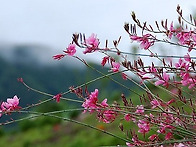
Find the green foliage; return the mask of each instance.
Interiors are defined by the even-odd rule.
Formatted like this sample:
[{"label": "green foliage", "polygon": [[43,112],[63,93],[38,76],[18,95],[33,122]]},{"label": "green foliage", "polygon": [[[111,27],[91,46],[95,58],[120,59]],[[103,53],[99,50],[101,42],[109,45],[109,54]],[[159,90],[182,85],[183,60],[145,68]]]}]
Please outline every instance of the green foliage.
[{"label": "green foliage", "polygon": [[[13,135],[14,134],[7,134],[1,137],[0,147],[1,146],[5,146],[8,142],[9,140],[9,147],[20,147],[18,146],[25,147],[62,147],[62,146],[69,147],[78,147],[76,146],[84,147],[89,146],[93,147],[111,145],[121,144],[125,144],[124,142],[111,136],[89,128],[68,122],[52,125],[46,125],[38,127],[33,127],[23,132],[18,132]],[[85,115],[84,114],[85,118],[79,118],[84,115],[82,113],[82,115],[76,119],[78,120],[82,119],[85,123],[95,126],[99,128],[100,126],[107,131],[114,132],[118,134],[119,135],[123,136],[124,134],[119,131],[118,127],[114,126],[118,126],[118,122],[115,122],[111,124],[104,124],[97,121],[95,121],[95,116],[89,116]],[[31,123],[31,120],[28,122]]]},{"label": "green foliage", "polygon": [[[46,125],[54,125],[60,123],[61,121],[62,120],[50,117],[45,116],[43,117],[38,117],[31,119],[24,120],[20,122],[19,123],[19,129],[22,131],[26,131],[32,128],[36,128],[35,127],[39,128]],[[55,102],[51,102],[43,104],[42,105],[35,108],[34,111],[37,112],[45,113],[49,112],[62,110],[66,106],[65,102],[64,104],[59,104]],[[61,113],[59,113],[55,115],[59,116],[63,116],[63,114]],[[70,114],[66,114],[67,116]]]},{"label": "green foliage", "polygon": [[0,129],[0,137],[4,135],[5,133],[3,129],[1,127]]}]

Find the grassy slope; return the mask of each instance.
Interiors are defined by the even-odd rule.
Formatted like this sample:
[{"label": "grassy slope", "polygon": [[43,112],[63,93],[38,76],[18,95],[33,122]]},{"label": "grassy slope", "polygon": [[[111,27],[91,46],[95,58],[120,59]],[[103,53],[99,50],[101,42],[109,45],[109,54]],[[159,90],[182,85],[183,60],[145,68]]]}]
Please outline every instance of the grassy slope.
[{"label": "grassy slope", "polygon": [[[124,142],[120,140],[108,135],[92,129],[68,122],[63,122],[63,123],[52,126],[50,125],[46,125],[42,127],[37,128],[32,128],[24,132],[20,132],[8,134],[5,135],[0,137],[0,146],[5,146],[9,144],[9,147],[63,147],[78,147],[78,146],[82,147],[91,146],[91,147],[104,146],[111,145],[124,144]],[[121,136],[125,136],[119,131],[118,127],[119,122],[115,122],[111,124],[104,124],[97,121],[95,121],[95,116],[89,116],[82,120],[82,121],[107,131],[114,132],[118,132]]]}]

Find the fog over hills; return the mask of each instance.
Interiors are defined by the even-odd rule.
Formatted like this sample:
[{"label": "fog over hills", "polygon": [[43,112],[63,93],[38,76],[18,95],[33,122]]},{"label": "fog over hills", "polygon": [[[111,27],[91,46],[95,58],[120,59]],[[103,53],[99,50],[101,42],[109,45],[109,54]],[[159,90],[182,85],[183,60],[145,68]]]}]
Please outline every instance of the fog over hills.
[{"label": "fog over hills", "polygon": [[[176,5],[180,4],[185,15],[188,16],[194,9],[192,8],[196,7],[196,3],[190,0],[185,1],[181,0],[166,0],[157,2],[157,0],[146,1],[142,0],[135,1],[131,0],[93,0],[86,0],[82,1],[74,0],[33,0],[0,0],[0,47],[2,43],[27,45],[42,44],[50,48],[54,53],[47,49],[40,60],[46,61],[50,63],[46,58],[51,56],[59,52],[69,44],[73,33],[86,33],[88,37],[92,33],[96,33],[101,42],[105,42],[105,38],[111,41],[118,39],[119,36],[122,36],[122,41],[120,47],[125,50],[129,49],[130,42],[129,38],[123,27],[124,23],[128,22],[132,23],[130,14],[133,10],[142,22],[148,21],[147,22],[153,25],[155,20],[161,21],[163,19],[169,18],[168,23],[172,20],[177,21]],[[41,51],[37,54],[42,54]],[[91,56],[88,58],[94,59]]]},{"label": "fog over hills", "polygon": [[[83,64],[76,60],[72,58],[66,57],[63,59],[59,61],[53,59],[52,56],[56,55],[55,54],[51,47],[46,46],[42,45],[30,44],[17,44],[13,45],[7,44],[1,44],[0,47],[0,57],[5,60],[11,63],[16,64],[23,64],[25,65],[32,64],[32,63],[37,66],[54,66],[63,65],[70,68],[83,68],[84,66]],[[59,54],[61,53],[60,51]]]}]

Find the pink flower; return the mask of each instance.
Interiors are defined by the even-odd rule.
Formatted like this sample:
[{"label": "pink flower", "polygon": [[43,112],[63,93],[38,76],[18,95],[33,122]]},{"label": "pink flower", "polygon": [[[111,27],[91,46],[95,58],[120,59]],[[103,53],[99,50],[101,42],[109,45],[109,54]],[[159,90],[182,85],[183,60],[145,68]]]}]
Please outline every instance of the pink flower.
[{"label": "pink flower", "polygon": [[175,36],[179,39],[179,44],[183,45],[187,45],[189,47],[188,51],[190,52],[196,45],[195,38],[196,40],[195,36],[196,37],[194,33],[194,31],[185,32],[181,31]]},{"label": "pink flower", "polygon": [[169,85],[168,80],[169,82],[169,75],[165,74],[167,73],[165,72],[164,71],[162,79],[159,80],[155,82],[155,84],[156,86],[161,85],[168,87]]},{"label": "pink flower", "polygon": [[170,140],[173,136],[174,135],[170,132],[168,132],[165,137],[165,140]]},{"label": "pink flower", "polygon": [[107,99],[105,99],[101,102],[101,106],[104,107],[108,107],[109,105],[107,103]]},{"label": "pink flower", "polygon": [[144,48],[146,50],[155,43],[153,42],[155,41],[149,41],[149,38],[153,36],[151,34],[147,34],[145,35],[144,35],[141,37],[134,35],[133,34],[130,38],[133,40],[140,42],[140,44],[141,48]]},{"label": "pink flower", "polygon": [[10,109],[11,107],[11,105],[10,104],[6,102],[2,102],[1,106],[1,110],[4,111],[6,111]]},{"label": "pink flower", "polygon": [[113,72],[118,72],[120,67],[120,64],[117,62],[112,62],[112,68],[111,68]]},{"label": "pink flower", "polygon": [[121,74],[123,79],[126,80],[127,80],[127,75],[124,73]]},{"label": "pink flower", "polygon": [[85,43],[88,45],[90,45],[94,47],[98,47],[99,43],[99,40],[97,39],[95,34],[92,34],[89,38],[85,40]]},{"label": "pink flower", "polygon": [[179,143],[177,146],[177,144],[173,146],[176,147],[187,147],[189,146],[182,144],[184,143]]},{"label": "pink flower", "polygon": [[129,114],[125,114],[124,118],[126,121],[130,121],[131,119],[131,115]]},{"label": "pink flower", "polygon": [[150,141],[153,141],[158,138],[158,135],[156,134],[154,134],[152,135],[148,138]]},{"label": "pink flower", "polygon": [[65,55],[63,54],[59,54],[54,56],[53,55],[53,59],[58,60],[62,59]]},{"label": "pink flower", "polygon": [[180,58],[178,61],[178,63],[175,63],[175,67],[178,68],[185,68],[186,67],[186,63]]},{"label": "pink flower", "polygon": [[98,103],[98,89],[95,89],[95,91],[91,93],[82,105],[85,109],[84,112],[88,111],[87,110],[91,113],[95,112],[95,111],[97,112],[97,116],[100,122],[101,121],[102,121],[106,123],[110,123],[110,122],[114,121],[117,115],[117,112],[112,109],[109,109],[109,105],[107,103],[107,99],[105,99],[100,103]]},{"label": "pink flower", "polygon": [[19,99],[16,95],[12,98],[8,98],[7,101],[8,102],[2,102],[1,107],[1,112],[4,111],[2,112],[6,111],[4,112],[9,111],[7,112],[11,111],[16,110],[21,108],[17,105],[19,105]]},{"label": "pink flower", "polygon": [[67,46],[67,51],[63,51],[66,53],[71,56],[73,56],[76,52],[76,48],[75,44],[69,44],[68,48]]},{"label": "pink flower", "polygon": [[109,108],[109,105],[107,103],[107,99],[105,99],[101,102],[102,103],[97,105],[99,109],[100,108],[103,108],[99,110],[96,111],[98,112],[97,115],[99,119],[99,121],[102,121],[106,123],[109,123],[114,121],[116,117],[117,114],[118,113],[112,110],[101,110],[104,108]]},{"label": "pink flower", "polygon": [[89,96],[82,105],[85,109],[84,112],[88,111],[86,110],[89,109],[90,113],[92,113],[96,110],[94,109],[100,108],[97,106],[98,98],[98,89],[94,89],[96,90],[93,92],[91,92],[91,94]]},{"label": "pink flower", "polygon": [[144,134],[150,131],[150,126],[148,122],[143,120],[139,120],[138,122],[138,126],[139,128],[138,132]]},{"label": "pink flower", "polygon": [[154,66],[153,64],[149,69],[149,72],[153,73],[157,73],[157,70]]},{"label": "pink flower", "polygon": [[190,84],[189,82],[190,86],[189,84],[188,88],[191,89],[196,86],[195,82],[196,84],[196,79],[194,79],[190,78],[189,80]]},{"label": "pink flower", "polygon": [[132,140],[133,142],[134,143],[126,142],[126,144],[128,147],[132,147],[141,146],[145,144],[146,142],[139,140],[137,136],[133,136]]},{"label": "pink flower", "polygon": [[99,40],[97,38],[95,34],[92,34],[89,38],[85,40],[85,44],[87,47],[85,51],[83,52],[84,54],[93,52],[97,49],[99,44]]},{"label": "pink flower", "polygon": [[190,62],[191,62],[191,59],[189,54],[187,53],[188,54],[184,56],[185,61]]},{"label": "pink flower", "polygon": [[179,44],[184,45],[186,42],[187,41],[190,39],[190,33],[188,32],[181,32],[176,35],[176,36],[179,40]]},{"label": "pink flower", "polygon": [[167,102],[167,105],[171,105],[170,104],[175,102],[175,99],[171,99],[171,100]]},{"label": "pink flower", "polygon": [[142,84],[144,80],[150,79],[152,78],[146,75],[147,73],[144,71],[138,70],[137,74],[141,79],[142,80],[141,83]]},{"label": "pink flower", "polygon": [[155,43],[154,42],[150,42],[146,39],[142,41],[140,45],[142,49],[143,48],[146,50],[151,46]]},{"label": "pink flower", "polygon": [[16,108],[18,106],[19,102],[19,98],[15,95],[13,98],[8,98],[7,101],[12,107]]},{"label": "pink flower", "polygon": [[56,102],[59,103],[60,101],[61,96],[62,98],[62,93],[61,95],[60,93],[56,95],[52,98],[56,99]]},{"label": "pink flower", "polygon": [[173,26],[173,21],[170,26],[170,30],[169,31],[168,36],[171,40],[173,34],[175,31],[174,27]]},{"label": "pink flower", "polygon": [[134,145],[134,144],[127,142],[126,141],[126,145],[129,147],[135,146]]},{"label": "pink flower", "polygon": [[[166,133],[166,129],[174,129],[174,127],[170,125],[165,125],[167,124],[160,123],[161,126],[160,129],[156,132],[164,134]],[[167,114],[166,113],[166,115],[167,115]],[[171,118],[170,117],[170,119],[171,119]]]},{"label": "pink flower", "polygon": [[17,78],[18,82],[24,83],[23,78]]},{"label": "pink flower", "polygon": [[114,111],[110,110],[107,110],[103,111],[103,116],[102,114],[103,118],[102,117],[98,117],[101,118],[99,119],[106,123],[110,123],[114,121],[116,117],[117,113]]},{"label": "pink flower", "polygon": [[144,106],[142,105],[138,106],[140,105],[137,105],[137,109],[135,113],[138,113],[143,114],[144,112]]},{"label": "pink flower", "polygon": [[109,56],[104,56],[106,57],[103,57],[101,64],[102,66],[106,66],[105,65],[109,60]]},{"label": "pink flower", "polygon": [[152,105],[152,109],[156,108],[156,107],[160,106],[160,104],[158,100],[154,99],[149,103]]},{"label": "pink flower", "polygon": [[142,41],[142,37],[140,37],[136,35],[131,35],[130,38],[132,40],[137,41],[139,41],[137,42]]}]

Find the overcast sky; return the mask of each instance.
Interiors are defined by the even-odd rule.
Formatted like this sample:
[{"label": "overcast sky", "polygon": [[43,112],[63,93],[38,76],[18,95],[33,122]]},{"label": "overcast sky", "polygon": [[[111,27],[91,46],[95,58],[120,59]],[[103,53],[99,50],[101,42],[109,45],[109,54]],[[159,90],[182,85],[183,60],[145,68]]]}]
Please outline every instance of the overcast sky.
[{"label": "overcast sky", "polygon": [[196,3],[192,0],[136,0],[72,0],[0,0],[0,43],[13,44],[38,44],[50,46],[54,52],[58,52],[65,48],[70,41],[73,33],[78,32],[86,33],[88,35],[95,33],[103,41],[106,39],[112,40],[116,39],[121,35],[124,40],[124,47],[128,47],[129,45],[128,37],[123,28],[124,22],[131,22],[130,12],[134,11],[140,20],[152,23],[156,20],[160,20],[168,18],[170,20],[177,19],[176,6],[180,3],[185,15],[188,15],[196,10]]}]

